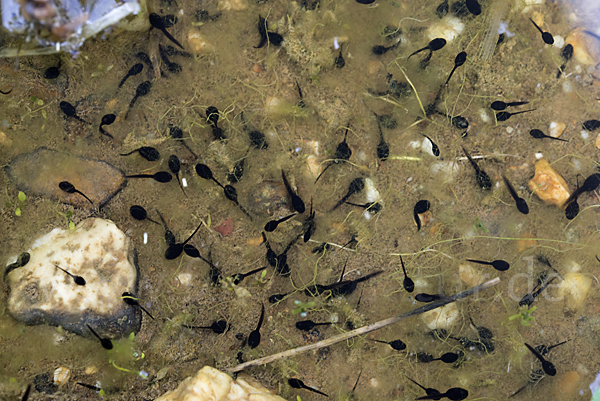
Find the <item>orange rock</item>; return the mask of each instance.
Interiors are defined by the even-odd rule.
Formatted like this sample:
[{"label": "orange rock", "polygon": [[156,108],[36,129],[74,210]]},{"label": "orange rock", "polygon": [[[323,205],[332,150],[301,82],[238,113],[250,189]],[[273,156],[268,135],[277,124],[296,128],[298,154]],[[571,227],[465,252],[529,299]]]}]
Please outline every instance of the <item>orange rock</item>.
[{"label": "orange rock", "polygon": [[572,400],[577,395],[580,388],[582,379],[579,373],[575,371],[566,372],[555,380],[554,384],[554,392],[553,390],[554,397],[551,397],[556,401],[563,401]]},{"label": "orange rock", "polygon": [[263,240],[262,237],[258,236],[260,237],[250,238],[247,241],[247,245],[255,247],[261,245]]},{"label": "orange rock", "polygon": [[535,193],[541,200],[548,204],[552,204],[561,207],[571,194],[565,181],[560,174],[553,169],[545,159],[540,159],[535,165],[535,175],[529,182],[529,189]]}]

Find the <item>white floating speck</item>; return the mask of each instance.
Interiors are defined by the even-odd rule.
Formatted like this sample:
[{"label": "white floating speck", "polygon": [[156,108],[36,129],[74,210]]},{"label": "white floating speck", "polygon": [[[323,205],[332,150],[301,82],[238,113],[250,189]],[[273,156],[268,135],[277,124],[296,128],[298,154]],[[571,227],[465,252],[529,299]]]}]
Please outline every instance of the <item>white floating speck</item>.
[{"label": "white floating speck", "polygon": [[339,49],[340,45],[339,47],[338,38],[336,37],[334,37],[334,48],[335,50]]},{"label": "white floating speck", "polygon": [[366,220],[370,220],[371,216],[371,214],[367,211],[365,211],[364,214],[364,216]]},{"label": "white floating speck", "polygon": [[581,134],[581,137],[585,140],[587,140],[589,137],[589,133],[587,131],[583,130],[582,130],[580,134]]},{"label": "white floating speck", "polygon": [[421,142],[419,141],[412,141],[408,144],[411,148],[416,149],[417,149],[421,147]]},{"label": "white floating speck", "polygon": [[539,153],[535,153],[535,156],[537,160],[539,160],[543,158],[543,154],[541,152]]},{"label": "white floating speck", "polygon": [[491,119],[486,110],[482,108],[482,109],[479,110],[479,115],[481,119],[484,123],[487,123],[491,122]]},{"label": "white floating speck", "polygon": [[147,244],[148,240],[148,235],[145,231],[143,234],[143,244]]},{"label": "white floating speck", "polygon": [[506,127],[506,132],[510,134],[515,130],[511,127]]},{"label": "white floating speck", "polygon": [[566,80],[564,80],[562,86],[562,88],[565,93],[569,93],[572,92],[572,87],[570,81]]},{"label": "white floating speck", "polygon": [[186,178],[181,178],[182,185],[183,187],[187,187],[188,185],[187,186],[187,182]]}]

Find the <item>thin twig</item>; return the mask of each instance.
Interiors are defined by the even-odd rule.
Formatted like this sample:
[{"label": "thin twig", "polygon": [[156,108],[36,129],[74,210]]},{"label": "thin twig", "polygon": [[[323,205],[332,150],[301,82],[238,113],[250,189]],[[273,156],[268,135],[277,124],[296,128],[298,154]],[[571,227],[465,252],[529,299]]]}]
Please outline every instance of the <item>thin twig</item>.
[{"label": "thin twig", "polygon": [[354,330],[334,336],[328,339],[275,354],[252,361],[246,362],[232,368],[226,369],[231,373],[238,372],[248,368],[254,367],[266,364],[282,358],[296,355],[301,353],[326,347],[347,340],[351,338],[371,332],[393,324],[410,317],[415,316],[451,303],[490,288],[496,285],[501,281],[498,277],[494,279],[478,285],[454,295],[437,301],[418,308]]}]

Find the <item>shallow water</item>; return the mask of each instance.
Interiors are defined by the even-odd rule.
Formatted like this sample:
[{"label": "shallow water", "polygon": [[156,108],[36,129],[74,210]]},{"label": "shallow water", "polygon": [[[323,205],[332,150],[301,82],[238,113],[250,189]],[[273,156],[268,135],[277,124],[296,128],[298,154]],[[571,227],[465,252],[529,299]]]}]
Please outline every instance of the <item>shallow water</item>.
[{"label": "shallow water", "polygon": [[[456,340],[434,341],[420,316],[370,334],[366,338],[404,341],[408,347],[404,352],[359,337],[314,353],[303,354],[247,371],[286,398],[319,399],[318,395],[288,387],[287,378],[296,377],[337,399],[345,398],[362,372],[354,397],[405,401],[425,394],[403,375],[442,392],[453,386],[469,389],[469,399],[505,399],[526,383],[528,372],[541,366],[524,346],[571,341],[549,352],[558,374],[524,390],[515,399],[557,399],[575,371],[580,379],[566,399],[591,399],[589,387],[597,372],[599,324],[597,302],[598,193],[582,195],[579,216],[569,222],[560,208],[544,204],[528,187],[538,152],[564,177],[571,191],[597,168],[596,134],[581,130],[583,121],[600,118],[598,70],[572,59],[560,79],[556,78],[561,49],[544,44],[528,18],[544,17],[542,28],[564,39],[573,27],[586,23],[580,11],[587,3],[568,5],[550,2],[524,10],[510,0],[503,20],[513,35],[497,46],[489,63],[479,59],[489,10],[501,0],[482,2],[481,16],[461,15],[464,31],[434,54],[425,70],[418,67],[426,52],[406,57],[429,43],[428,28],[441,23],[435,13],[439,1],[376,1],[371,7],[351,1],[323,1],[311,11],[311,4],[251,0],[246,11],[221,11],[216,2],[148,4],[153,12],[178,15],[178,22],[169,31],[190,51],[186,36],[193,31],[201,34],[208,46],[195,57],[170,56],[183,70],[157,79],[148,67],[116,89],[140,52],[158,52],[157,45],[172,45],[160,31],[118,32],[103,40],[88,40],[75,60],[69,56],[21,57],[16,72],[13,59],[1,59],[0,90],[13,92],[0,97],[1,130],[10,142],[0,143],[0,166],[41,146],[105,161],[130,174],[167,170],[168,155],[179,155],[187,198],[174,180],[166,184],[135,179],[95,215],[112,220],[133,239],[141,260],[140,298],[157,320],[145,320],[134,346],[146,356],[117,361],[132,370],[149,372],[149,380],[115,369],[96,341],[68,334],[55,346],[56,327],[26,327],[14,321],[5,309],[6,285],[0,309],[0,397],[15,398],[35,376],[66,365],[72,371],[71,382],[52,396],[63,400],[98,396],[73,382],[100,383],[112,400],[154,399],[206,364],[222,369],[236,365],[240,341],[234,335],[255,330],[262,301],[266,308],[260,346],[243,354],[246,361],[316,341],[367,324],[421,306],[413,299],[416,292],[453,294],[469,287],[457,274],[465,259],[506,260],[512,266],[506,273],[470,263],[489,278],[501,277],[499,286],[456,304],[459,316],[449,330],[453,336],[476,337],[469,319],[494,331],[494,353],[465,349],[466,360],[462,366],[417,363],[414,353],[424,350],[436,356],[461,349]],[[310,243],[298,242],[289,249],[290,279],[275,275],[269,266],[266,275],[248,277],[239,285],[210,286],[207,264],[184,256],[167,262],[164,257],[163,227],[131,218],[128,207],[142,204],[154,220],[160,210],[178,239],[183,240],[204,220],[205,224],[191,242],[227,276],[265,266],[265,245],[258,245],[265,222],[290,214],[291,203],[263,205],[259,190],[267,181],[281,185],[282,168],[308,208],[312,197],[317,228]],[[27,197],[20,216],[15,216],[18,189],[2,173],[0,261],[20,253],[33,239],[55,227],[68,228],[68,211],[76,224],[91,213],[42,197]],[[510,319],[540,273],[550,268],[536,260],[541,254],[564,276],[574,261],[594,284],[582,306],[570,313],[552,285],[537,301],[530,328]],[[366,220],[362,209],[346,205],[330,211],[356,177],[371,178],[384,209]],[[205,162],[224,185],[228,171],[247,154],[246,172],[236,187],[240,204],[253,213],[252,222],[212,183],[197,176],[194,165]],[[336,282],[346,262],[346,280],[385,270],[343,299],[307,298],[304,286]],[[468,118],[466,136],[443,115],[425,116],[421,109],[434,100],[461,50],[469,56],[440,95],[439,112]],[[349,126],[350,163],[334,164],[317,183],[309,167],[309,155],[324,167]],[[308,212],[282,224],[267,237],[275,252],[280,252],[301,230]],[[257,15],[268,16],[269,29],[284,36],[283,46],[258,49]],[[379,133],[374,113],[392,116],[398,127],[382,129],[390,148],[390,159],[378,162],[376,155]],[[537,110],[496,123],[490,105],[494,100],[531,102],[506,111]],[[528,133],[536,127],[548,134],[550,122],[565,122],[564,142],[533,139]],[[466,148],[492,179],[492,190],[482,191],[461,148]],[[413,219],[413,206],[421,199],[430,200],[432,220],[418,231]],[[226,141],[215,141],[204,112],[208,106],[217,106]],[[183,328],[182,323],[202,326],[225,317],[233,328],[223,335]],[[328,321],[333,318],[339,323],[303,336],[293,325],[298,320]],[[529,205],[529,215],[520,214],[501,179],[504,173]],[[142,145],[158,147],[162,158],[150,163],[138,155],[118,156]],[[249,149],[248,131],[256,129],[266,134],[268,150]],[[153,82],[149,95],[139,98],[126,119],[125,114],[138,85],[147,79]],[[417,288],[411,295],[403,291],[400,253]],[[115,140],[99,135],[98,124],[105,113],[117,113],[117,121],[106,128]],[[58,105],[68,100],[91,126],[64,116]],[[198,159],[169,135],[169,125],[179,126]],[[423,142],[425,134],[441,149],[437,158],[412,144]],[[388,81],[395,80],[405,89],[396,96],[373,94],[389,89]],[[42,72],[61,60],[61,76],[47,81]],[[223,236],[214,229],[231,217],[235,228],[230,236]],[[345,67],[335,68],[335,37],[342,46]],[[298,316],[296,302],[316,301],[305,318]],[[373,45],[389,45],[400,44],[380,57],[371,53]],[[314,255],[310,250],[324,241],[335,244],[329,252]],[[434,173],[439,161],[458,171],[454,176]],[[201,23],[194,17],[200,8],[219,18]],[[294,292],[275,306],[266,301],[271,294]],[[388,25],[402,32],[395,40],[385,37]],[[363,192],[349,199],[356,204],[371,201]],[[341,250],[355,234],[358,245]],[[167,376],[157,381],[156,374],[167,366]],[[306,107],[299,107],[298,84]],[[30,399],[51,399],[36,392]]]}]

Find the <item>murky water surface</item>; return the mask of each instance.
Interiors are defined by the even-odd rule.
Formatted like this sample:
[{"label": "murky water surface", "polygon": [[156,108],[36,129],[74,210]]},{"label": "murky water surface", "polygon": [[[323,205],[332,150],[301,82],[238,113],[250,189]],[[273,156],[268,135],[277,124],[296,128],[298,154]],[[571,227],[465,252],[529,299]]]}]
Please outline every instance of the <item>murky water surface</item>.
[{"label": "murky water surface", "polygon": [[[579,197],[580,214],[568,221],[562,208],[542,202],[530,182],[538,159],[544,158],[564,179],[571,192],[598,168],[597,132],[582,130],[583,121],[600,118],[599,39],[583,32],[572,42],[576,52],[557,79],[566,38],[576,26],[600,34],[587,24],[594,6],[585,1],[572,5],[551,1],[480,0],[482,13],[474,17],[461,2],[450,1],[448,14],[441,20],[436,12],[441,1],[377,1],[370,6],[348,1],[223,0],[191,2],[152,1],[150,11],[178,16],[170,32],[192,56],[167,55],[182,71],[160,59],[159,47],[175,46],[159,30],[113,33],[104,40],[87,40],[75,60],[68,55],[25,57],[1,60],[0,90],[11,93],[0,97],[0,165],[42,146],[79,156],[106,161],[130,175],[168,170],[169,154],[181,158],[186,197],[175,180],[168,183],[134,179],[94,216],[111,219],[134,240],[141,261],[140,298],[157,320],[145,319],[133,344],[119,340],[139,353],[117,361],[131,371],[146,371],[149,379],[115,368],[106,352],[92,339],[86,339],[46,326],[22,326],[4,310],[9,287],[4,288],[0,312],[0,399],[14,399],[33,378],[62,366],[72,369],[70,383],[50,394],[35,392],[30,399],[96,399],[93,391],[73,383],[100,385],[112,400],[154,399],[206,364],[222,369],[234,366],[244,337],[256,328],[262,301],[266,308],[261,344],[255,349],[242,348],[245,361],[306,344],[418,307],[416,293],[453,294],[484,280],[500,276],[501,284],[475,297],[459,301],[449,322],[414,318],[360,338],[249,370],[250,374],[288,399],[316,400],[323,397],[287,386],[288,377],[296,377],[337,399],[347,397],[362,370],[354,395],[356,399],[410,400],[426,394],[404,376],[442,392],[458,386],[469,390],[469,399],[505,399],[527,383],[530,372],[542,366],[523,344],[548,345],[571,340],[548,353],[558,372],[521,391],[514,399],[590,400],[590,384],[598,372],[600,318],[598,304],[598,194],[594,190]],[[2,173],[0,259],[4,261],[28,248],[33,237],[91,216],[90,212],[40,196],[30,196],[20,207],[16,185]],[[161,212],[177,238],[185,239],[200,223],[205,222],[191,242],[227,276],[265,266],[266,273],[251,276],[235,287],[228,278],[218,286],[210,284],[208,264],[186,256],[166,261],[162,226],[131,219],[129,206],[142,204],[154,220]],[[282,169],[308,209],[266,236],[277,254],[302,232],[312,198],[316,227],[310,242],[296,241],[287,253],[291,277],[278,276],[267,263],[260,235],[266,222],[289,214],[292,206],[281,181]],[[345,280],[384,270],[346,297],[306,297],[305,286],[337,282],[345,264]],[[214,183],[197,176],[194,165],[206,163],[220,183],[244,157],[244,174],[236,186],[239,203],[254,217],[251,221]],[[443,327],[454,337],[478,338],[472,321],[493,331],[495,350],[491,352],[428,336],[431,327]],[[366,188],[348,200],[355,204],[379,201],[383,208],[378,214],[365,214],[363,208],[345,204],[331,211],[356,177],[368,178]],[[546,272],[561,275],[536,299],[530,314],[518,302]],[[437,356],[450,351],[465,353],[462,364],[417,363],[417,351]],[[283,43],[259,48],[258,16],[267,17],[269,31],[282,35]],[[317,173],[329,164],[346,132],[352,154],[347,162],[333,164],[315,184]],[[217,319],[227,319],[232,329],[223,335],[185,328],[181,324],[207,326]],[[138,52],[147,53],[155,63],[116,88],[129,69],[140,60]],[[512,113],[534,109],[497,122],[491,102],[530,102],[504,110]],[[491,190],[481,190],[463,147],[491,179]],[[529,215],[520,214],[501,177],[505,175],[529,206]],[[208,106],[216,106],[224,140],[215,140],[205,113]],[[119,156],[141,146],[155,146],[162,155],[152,163],[137,155]],[[552,124],[563,124],[562,141],[534,138],[528,133],[535,128],[550,136]],[[303,319],[336,323],[304,334],[293,325]],[[448,42],[425,63],[429,50],[407,57],[439,36]],[[423,198],[431,203],[417,230],[412,208]],[[465,260],[506,260],[511,268],[503,272]],[[417,289],[411,294],[404,291],[400,254]],[[58,104],[68,100],[87,123],[65,116]],[[127,112],[138,85],[147,80],[153,85]],[[407,349],[401,352],[368,339],[405,341]],[[250,131],[264,133],[268,149],[251,146]],[[117,121],[104,127],[112,139],[97,130],[103,115],[115,113]],[[444,87],[457,55],[464,50],[468,57]],[[554,37],[555,46],[546,45],[530,18]],[[377,159],[377,148],[382,139],[390,146],[387,161]],[[46,68],[61,65],[56,79],[43,78]],[[171,135],[173,126],[181,128],[187,148]],[[269,304],[268,297],[277,293],[290,294],[278,304]],[[456,116],[467,118],[468,129],[453,126]],[[311,252],[324,241],[332,245],[324,254]],[[587,280],[592,287],[577,300],[570,292],[580,294]],[[379,56],[372,52],[377,44],[391,49]],[[4,35],[4,46],[17,47],[18,41]],[[498,45],[498,28],[507,32]],[[168,368],[166,376],[156,379],[162,368]],[[430,140],[440,149],[435,157]],[[380,116],[381,138],[375,113]]]}]

